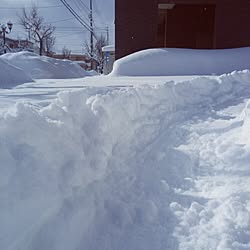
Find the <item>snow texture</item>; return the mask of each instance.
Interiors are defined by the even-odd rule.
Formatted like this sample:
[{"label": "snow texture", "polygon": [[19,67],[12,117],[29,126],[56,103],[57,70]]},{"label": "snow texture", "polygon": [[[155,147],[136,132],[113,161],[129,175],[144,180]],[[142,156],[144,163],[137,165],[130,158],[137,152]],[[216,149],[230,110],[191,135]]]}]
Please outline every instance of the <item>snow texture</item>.
[{"label": "snow texture", "polygon": [[177,83],[171,81],[164,84],[127,87],[102,87],[60,92],[56,100],[46,107],[20,102],[0,116],[0,249],[17,250],[78,250],[82,249],[95,250],[127,250],[224,249],[250,249],[250,179],[249,175],[250,143],[249,137],[250,125],[250,72],[246,70],[223,75],[215,79],[204,77]]},{"label": "snow texture", "polygon": [[250,69],[250,46],[245,48],[214,50],[179,49],[168,48],[166,49],[149,49],[137,52],[115,61],[113,69],[110,75],[113,76],[145,76],[190,75],[218,75],[231,72],[235,70],[241,70]]},{"label": "snow texture", "polygon": [[24,52],[12,53],[8,53],[0,57],[0,58],[17,67],[21,69],[33,79],[56,79],[75,78],[79,78],[92,75],[79,66],[76,62],[65,60],[56,59],[44,56],[40,56],[36,54],[30,52],[22,51]]},{"label": "snow texture", "polygon": [[0,88],[11,88],[23,83],[32,82],[32,78],[20,69],[12,65],[5,61],[0,57]]}]

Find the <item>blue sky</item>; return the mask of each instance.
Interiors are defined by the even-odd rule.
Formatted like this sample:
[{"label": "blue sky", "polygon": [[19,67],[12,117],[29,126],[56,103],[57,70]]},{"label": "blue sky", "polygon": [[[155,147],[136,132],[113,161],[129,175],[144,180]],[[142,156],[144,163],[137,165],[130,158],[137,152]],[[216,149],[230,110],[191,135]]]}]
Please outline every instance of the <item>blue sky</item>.
[{"label": "blue sky", "polygon": [[[74,53],[83,53],[83,44],[89,40],[89,33],[70,13],[59,0],[44,0],[40,1],[22,0],[0,0],[0,24],[7,23],[10,19],[14,24],[12,33],[10,36],[13,38],[27,38],[28,34],[24,30],[18,23],[18,13],[21,13],[23,7],[30,8],[34,3],[39,9],[39,13],[44,17],[46,22],[53,24],[56,28],[55,34],[56,36],[56,44],[55,48],[58,54],[65,45],[69,49]],[[93,0],[93,10],[95,33],[101,35],[99,34],[107,35],[106,27],[109,27],[110,44],[114,42],[114,0]],[[87,16],[89,5],[89,0],[66,0],[73,8],[84,20],[88,21]]]}]

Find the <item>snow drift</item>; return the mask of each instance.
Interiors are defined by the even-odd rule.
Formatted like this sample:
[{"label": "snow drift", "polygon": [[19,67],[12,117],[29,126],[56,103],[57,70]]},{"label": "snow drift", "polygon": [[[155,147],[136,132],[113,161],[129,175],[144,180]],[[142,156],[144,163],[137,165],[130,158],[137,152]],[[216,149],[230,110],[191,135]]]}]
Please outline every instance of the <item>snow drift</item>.
[{"label": "snow drift", "polygon": [[113,76],[156,76],[179,75],[209,75],[213,74],[218,75],[231,72],[235,70],[239,70],[250,69],[250,47],[245,48],[216,50],[205,50],[183,49],[175,49],[171,48],[163,49],[150,49],[137,52],[115,61],[113,69],[110,75]]},{"label": "snow drift", "polygon": [[76,63],[68,60],[64,60],[56,59],[44,56],[40,56],[31,52],[27,52],[23,51],[24,52],[13,53],[9,53],[1,56],[0,58],[17,67],[23,70],[26,74],[30,75],[34,79],[54,79],[75,78],[79,78],[91,75]]},{"label": "snow drift", "polygon": [[[184,191],[199,188],[194,183],[194,175],[207,164],[210,156],[221,155],[230,144],[219,143],[218,131],[228,131],[244,123],[244,130],[249,132],[249,115],[242,116],[231,122],[227,116],[220,117],[227,120],[228,127],[206,132],[198,127],[193,132],[188,130],[188,124],[200,122],[206,117],[219,116],[215,112],[222,109],[235,102],[239,102],[250,96],[250,71],[244,71],[222,76],[217,79],[201,78],[179,83],[169,82],[163,85],[120,88],[88,88],[84,90],[59,93],[57,100],[45,108],[26,103],[17,103],[14,109],[2,114],[0,118],[0,239],[0,249],[65,250],[89,249],[130,250],[201,249],[225,249],[231,244],[232,249],[248,249],[250,244],[248,234],[249,230],[250,206],[249,194],[230,193],[214,201],[212,196],[202,199]],[[250,155],[250,140],[244,140],[239,143],[245,146],[243,154],[246,160]],[[205,144],[205,140],[212,132],[217,139],[217,153],[212,152],[215,148],[212,142]],[[227,163],[234,171],[238,171],[236,166],[228,154]],[[205,139],[196,144],[192,141],[204,135]],[[211,163],[221,169],[216,157]],[[243,168],[242,176],[249,176],[249,172]],[[203,148],[202,154],[194,154],[198,148]],[[209,190],[209,186],[199,183],[202,188]],[[232,149],[236,154],[242,146]],[[247,193],[250,185],[245,185]]]},{"label": "snow drift", "polygon": [[20,69],[12,65],[5,61],[0,57],[0,88],[11,88],[24,83],[28,82],[32,82],[32,78]]}]

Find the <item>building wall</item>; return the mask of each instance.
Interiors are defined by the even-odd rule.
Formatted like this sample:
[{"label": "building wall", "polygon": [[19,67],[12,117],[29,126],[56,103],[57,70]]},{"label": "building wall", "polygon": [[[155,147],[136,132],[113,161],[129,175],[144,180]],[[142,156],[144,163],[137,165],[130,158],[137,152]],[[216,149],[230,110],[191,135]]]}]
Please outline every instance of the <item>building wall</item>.
[{"label": "building wall", "polygon": [[214,48],[230,48],[235,47],[250,46],[250,0],[240,0],[238,1],[228,0],[151,0],[116,0],[116,4],[115,8],[116,14],[116,18],[115,22],[116,26],[116,58],[119,58],[139,50],[148,48],[157,47],[157,29],[158,7],[158,3],[162,3],[209,4],[216,4],[215,30],[214,43]]},{"label": "building wall", "polygon": [[250,0],[240,0],[236,1],[230,0],[218,0],[216,10],[216,32],[215,36],[216,48],[228,48],[239,47],[250,46]]},{"label": "building wall", "polygon": [[116,12],[115,23],[116,28],[115,35],[116,45],[115,47],[119,50],[116,50],[116,59],[139,50],[154,47],[156,43],[156,39],[155,35],[157,30],[157,0],[116,0],[115,5],[115,14]]}]

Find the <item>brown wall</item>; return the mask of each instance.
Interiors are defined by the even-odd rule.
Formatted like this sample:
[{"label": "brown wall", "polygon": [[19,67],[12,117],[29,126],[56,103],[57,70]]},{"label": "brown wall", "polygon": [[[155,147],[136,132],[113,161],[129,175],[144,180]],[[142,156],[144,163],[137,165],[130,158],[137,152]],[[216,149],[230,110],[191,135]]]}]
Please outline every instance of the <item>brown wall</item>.
[{"label": "brown wall", "polygon": [[240,0],[236,1],[230,0],[221,0],[217,1],[216,12],[216,29],[215,40],[217,48],[228,48],[239,47],[250,46],[250,0]]},{"label": "brown wall", "polygon": [[116,15],[115,19],[116,31],[115,29],[116,51],[116,58],[119,58],[123,56],[142,49],[153,47],[156,43],[155,39],[156,39],[155,35],[157,30],[157,0],[116,0],[115,11]]},{"label": "brown wall", "polygon": [[116,0],[115,13],[116,17],[115,21],[116,27],[116,58],[119,58],[139,50],[148,48],[157,47],[157,29],[158,7],[158,3],[182,3],[189,4],[187,3],[198,4],[216,4],[215,32],[214,43],[214,48],[228,48],[235,47],[250,46],[250,0],[183,0]]}]

